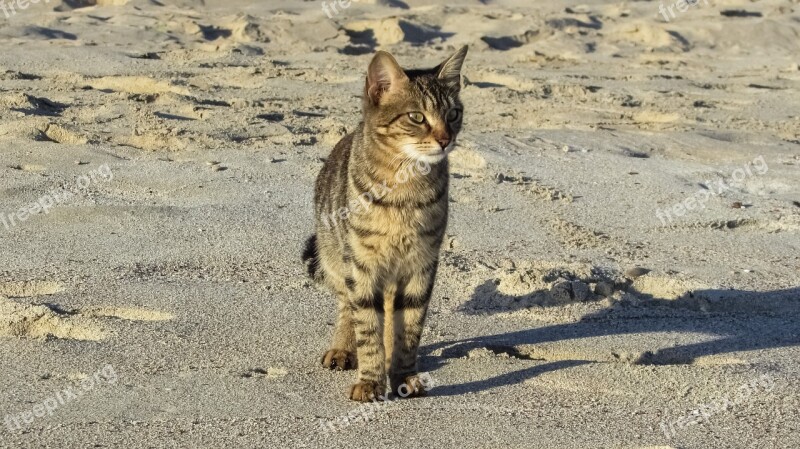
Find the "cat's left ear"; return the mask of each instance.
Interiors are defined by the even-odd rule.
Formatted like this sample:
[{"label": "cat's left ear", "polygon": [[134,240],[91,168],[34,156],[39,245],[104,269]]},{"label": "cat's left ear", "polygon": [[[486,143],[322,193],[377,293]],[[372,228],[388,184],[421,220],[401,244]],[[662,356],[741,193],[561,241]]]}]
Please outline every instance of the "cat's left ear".
[{"label": "cat's left ear", "polygon": [[444,81],[454,87],[460,87],[461,81],[461,70],[468,51],[468,46],[464,46],[436,68],[437,72],[437,78]]}]

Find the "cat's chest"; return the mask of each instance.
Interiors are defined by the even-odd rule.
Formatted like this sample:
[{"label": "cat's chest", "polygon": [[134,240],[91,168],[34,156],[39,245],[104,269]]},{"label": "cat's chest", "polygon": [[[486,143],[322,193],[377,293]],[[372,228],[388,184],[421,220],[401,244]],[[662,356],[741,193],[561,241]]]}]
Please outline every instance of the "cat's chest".
[{"label": "cat's chest", "polygon": [[433,245],[430,236],[430,229],[437,226],[437,221],[424,211],[417,210],[391,211],[381,210],[375,212],[375,219],[380,221],[381,236],[369,240],[382,264],[389,266],[423,265],[427,260],[435,256],[437,248]]},{"label": "cat's chest", "polygon": [[377,226],[388,239],[397,240],[401,241],[418,235],[428,229],[430,223],[434,218],[430,211],[422,210],[414,208],[399,208],[393,207],[373,206],[365,218],[372,221],[372,224]]}]

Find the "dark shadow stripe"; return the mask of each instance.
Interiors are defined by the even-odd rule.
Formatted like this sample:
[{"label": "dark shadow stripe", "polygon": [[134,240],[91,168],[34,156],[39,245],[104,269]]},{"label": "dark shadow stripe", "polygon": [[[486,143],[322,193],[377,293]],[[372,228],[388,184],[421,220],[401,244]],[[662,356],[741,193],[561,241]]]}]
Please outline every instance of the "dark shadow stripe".
[{"label": "dark shadow stripe", "polygon": [[445,232],[446,228],[446,223],[445,217],[442,217],[437,225],[432,228],[427,229],[422,232],[421,235],[427,237],[436,237],[440,236]]},{"label": "dark shadow stripe", "polygon": [[360,271],[365,273],[369,273],[373,270],[367,265],[366,265],[357,258],[354,258],[353,263],[354,266]]},{"label": "dark shadow stripe", "polygon": [[377,253],[378,251],[378,246],[369,244],[363,241],[358,241],[358,243],[366,249],[373,252],[373,253]]},{"label": "dark shadow stripe", "polygon": [[[438,268],[439,263],[438,259],[434,259],[423,267],[421,271],[427,274],[432,273],[435,275]],[[428,292],[426,293],[429,297],[433,287],[434,279],[433,276],[428,287]]]},{"label": "dark shadow stripe", "polygon": [[[393,306],[393,311],[401,311],[405,309],[417,308],[417,309],[426,307],[430,300],[434,283],[434,277],[431,278],[426,290],[421,296],[417,296],[407,295],[401,291],[394,297]],[[435,270],[435,267],[439,264],[436,260],[430,267]]]},{"label": "dark shadow stripe", "polygon": [[443,198],[447,192],[447,188],[443,188],[438,191],[433,199],[422,201],[416,201],[412,200],[404,201],[395,201],[382,198],[375,198],[372,203],[373,204],[385,208],[408,208],[423,209],[439,203]]},{"label": "dark shadow stripe", "polygon": [[419,309],[424,307],[426,302],[418,298],[409,297],[405,296],[401,297],[399,296],[395,298],[394,305],[394,312],[402,311],[408,309]]},{"label": "dark shadow stripe", "polygon": [[371,193],[371,187],[364,185],[361,179],[360,180],[361,176],[355,175],[350,177],[353,186],[360,194],[367,193]]},{"label": "dark shadow stripe", "polygon": [[370,308],[374,308],[377,312],[382,313],[384,312],[384,306],[381,295],[375,295],[365,298],[357,298],[353,300],[353,304],[358,308],[363,308],[361,309]]},{"label": "dark shadow stripe", "polygon": [[372,378],[377,378],[379,375],[375,371],[371,370],[365,370],[360,372],[361,375],[364,376]]},{"label": "dark shadow stripe", "polygon": [[359,236],[363,238],[377,235],[381,236],[385,236],[388,234],[378,231],[376,231],[363,228],[352,223],[351,222],[349,228]]}]

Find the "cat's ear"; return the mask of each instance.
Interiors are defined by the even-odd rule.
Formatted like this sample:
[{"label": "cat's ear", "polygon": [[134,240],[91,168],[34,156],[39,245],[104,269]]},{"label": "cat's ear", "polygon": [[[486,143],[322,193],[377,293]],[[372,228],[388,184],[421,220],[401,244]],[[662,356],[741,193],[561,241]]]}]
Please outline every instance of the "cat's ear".
[{"label": "cat's ear", "polygon": [[455,87],[460,87],[461,79],[461,70],[468,51],[468,46],[464,46],[436,68],[437,74],[437,78]]},{"label": "cat's ear", "polygon": [[373,58],[369,66],[368,71],[366,85],[366,92],[373,104],[377,105],[387,92],[391,92],[400,86],[403,82],[408,81],[408,77],[392,55],[384,51],[378,51]]}]

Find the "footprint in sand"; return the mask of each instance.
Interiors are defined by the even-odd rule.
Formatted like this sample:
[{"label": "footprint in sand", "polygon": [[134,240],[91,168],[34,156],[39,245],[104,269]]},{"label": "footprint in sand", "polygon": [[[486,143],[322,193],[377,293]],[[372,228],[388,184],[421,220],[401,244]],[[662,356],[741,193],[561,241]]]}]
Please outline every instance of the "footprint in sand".
[{"label": "footprint in sand", "polygon": [[62,293],[64,289],[59,283],[48,281],[14,281],[10,282],[0,282],[0,338],[5,337],[40,339],[46,340],[53,338],[83,341],[100,341],[110,334],[106,325],[108,319],[118,319],[134,321],[165,321],[173,319],[173,315],[165,312],[144,309],[105,307],[83,309],[66,309],[54,303],[41,301],[33,302],[19,301],[26,298],[38,298]]},{"label": "footprint in sand", "polygon": [[45,170],[44,166],[32,164],[18,164],[14,165],[9,165],[8,168],[15,170],[21,171],[32,172],[41,172]]},{"label": "footprint in sand", "polygon": [[536,83],[511,74],[506,74],[488,70],[476,71],[467,79],[467,85],[473,85],[479,88],[505,88],[522,92],[537,92],[541,90],[541,83]]},{"label": "footprint in sand", "polygon": [[486,161],[478,152],[474,150],[474,144],[467,140],[465,140],[449,155],[448,159],[451,165],[451,171],[455,174],[465,176],[478,176],[482,175],[487,165]]},{"label": "footprint in sand", "polygon": [[592,230],[580,225],[561,218],[555,218],[550,221],[550,228],[553,233],[564,246],[577,249],[603,247],[608,245],[609,236],[601,232]]},{"label": "footprint in sand", "polygon": [[492,49],[501,51],[505,51],[524,46],[535,41],[540,37],[540,33],[538,29],[532,29],[523,33],[515,35],[491,36],[485,36],[480,39]]},{"label": "footprint in sand", "polygon": [[377,46],[385,46],[405,42],[416,44],[421,44],[433,41],[444,40],[450,37],[454,34],[443,32],[437,27],[399,18],[389,18],[377,20],[363,20],[355,21],[345,24],[344,28],[354,46],[367,46],[371,52]]},{"label": "footprint in sand", "polygon": [[89,80],[85,83],[94,89],[105,91],[113,91],[140,94],[152,94],[173,93],[181,95],[190,95],[188,89],[175,85],[167,81],[163,81],[148,77],[142,76],[108,76]]},{"label": "footprint in sand", "polygon": [[749,218],[740,218],[728,220],[701,221],[682,224],[678,224],[666,227],[669,229],[680,230],[708,229],[731,232],[775,233],[782,232],[795,232],[800,231],[800,219],[790,216],[777,219],[772,219],[764,220]]},{"label": "footprint in sand", "polygon": [[58,283],[49,281],[36,281],[22,281],[0,282],[0,296],[19,298],[32,297],[37,296],[52,295],[64,291],[63,287]]},{"label": "footprint in sand", "polygon": [[71,127],[67,127],[55,124],[48,124],[43,133],[48,139],[54,142],[63,144],[80,145],[88,143],[88,138],[80,133],[81,132]]}]

